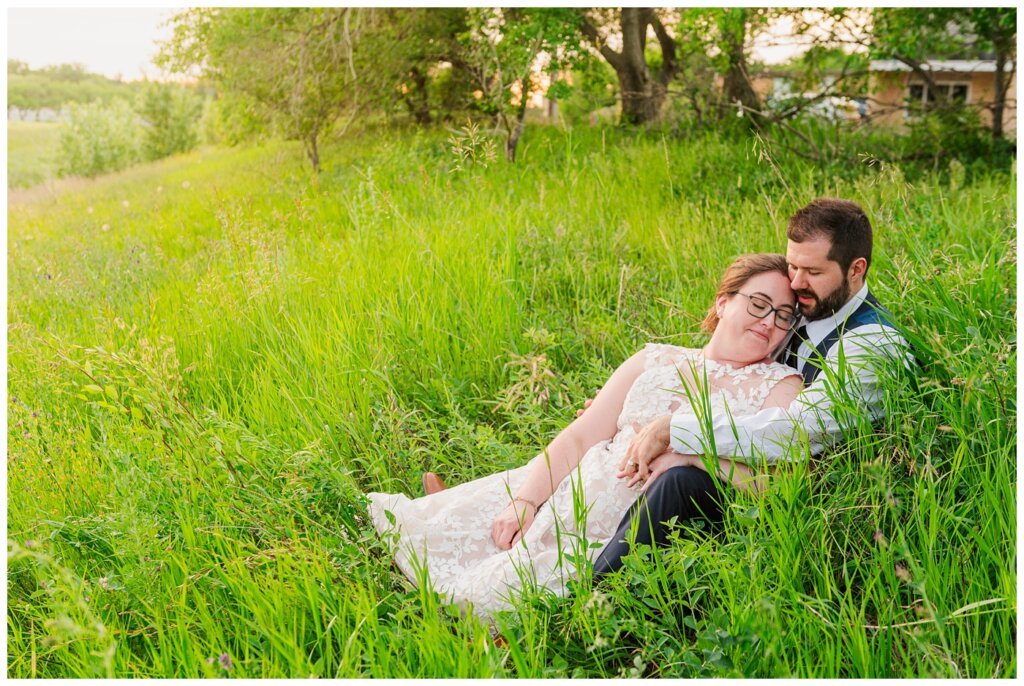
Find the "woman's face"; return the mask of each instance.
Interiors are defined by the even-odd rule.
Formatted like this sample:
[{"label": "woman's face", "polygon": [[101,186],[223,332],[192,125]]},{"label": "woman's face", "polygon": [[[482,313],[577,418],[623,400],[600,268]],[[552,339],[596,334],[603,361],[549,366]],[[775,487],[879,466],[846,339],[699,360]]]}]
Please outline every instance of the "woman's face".
[{"label": "woman's face", "polygon": [[[779,346],[789,331],[788,323],[779,318],[778,312],[767,309],[767,305],[795,317],[796,298],[787,277],[775,271],[758,274],[750,278],[740,287],[739,292],[730,296],[721,296],[715,301],[720,320],[715,333],[730,350],[730,355],[736,362],[753,363],[769,357]],[[760,318],[751,312],[760,310],[768,313]]]}]

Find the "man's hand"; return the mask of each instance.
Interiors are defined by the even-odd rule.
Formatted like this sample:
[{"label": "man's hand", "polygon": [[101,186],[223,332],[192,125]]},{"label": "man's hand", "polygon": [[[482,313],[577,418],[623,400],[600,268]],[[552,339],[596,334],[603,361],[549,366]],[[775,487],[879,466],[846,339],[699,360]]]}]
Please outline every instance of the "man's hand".
[{"label": "man's hand", "polygon": [[531,525],[537,513],[533,506],[521,500],[516,500],[508,505],[495,519],[492,525],[492,539],[498,548],[504,550],[509,550],[519,541]]},{"label": "man's hand", "polygon": [[[589,398],[584,401],[584,405],[583,409],[577,410],[577,417],[581,417],[584,413],[584,411],[590,407],[594,403],[594,398]],[[601,392],[601,388],[598,388],[595,394],[595,399],[597,394]]]},{"label": "man's hand", "polygon": [[619,476],[632,476],[635,472],[643,481],[650,476],[650,465],[654,459],[666,452],[670,452],[670,433],[671,415],[665,415],[656,419],[643,428],[634,421],[633,426],[636,433],[619,465]]}]

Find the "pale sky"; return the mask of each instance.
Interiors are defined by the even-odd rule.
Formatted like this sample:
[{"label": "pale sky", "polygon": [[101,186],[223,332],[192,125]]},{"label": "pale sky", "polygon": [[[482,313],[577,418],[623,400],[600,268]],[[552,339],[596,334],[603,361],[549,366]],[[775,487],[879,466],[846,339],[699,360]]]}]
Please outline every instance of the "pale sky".
[{"label": "pale sky", "polygon": [[64,63],[81,63],[91,72],[103,74],[112,78],[121,75],[124,80],[159,79],[162,73],[151,61],[157,50],[155,41],[169,37],[169,29],[161,26],[174,12],[175,8],[7,8],[7,58],[21,60],[33,68]]}]

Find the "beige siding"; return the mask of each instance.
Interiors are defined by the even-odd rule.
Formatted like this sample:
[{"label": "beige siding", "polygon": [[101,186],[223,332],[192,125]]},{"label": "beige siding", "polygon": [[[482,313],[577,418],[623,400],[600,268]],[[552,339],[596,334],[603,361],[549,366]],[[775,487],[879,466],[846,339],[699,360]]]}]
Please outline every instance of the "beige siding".
[{"label": "beige siding", "polygon": [[[869,110],[874,121],[880,124],[903,127],[906,120],[904,105],[909,85],[922,82],[919,78],[908,72],[873,72],[870,76],[869,91],[871,95]],[[979,108],[982,122],[990,127],[992,113],[986,106],[991,104],[994,98],[994,73],[968,73],[938,72],[933,76],[937,84],[963,83],[968,85],[969,89],[968,97],[969,103]],[[1003,116],[1004,133],[1015,135],[1016,113],[1016,74],[1008,87],[1006,103]]]}]

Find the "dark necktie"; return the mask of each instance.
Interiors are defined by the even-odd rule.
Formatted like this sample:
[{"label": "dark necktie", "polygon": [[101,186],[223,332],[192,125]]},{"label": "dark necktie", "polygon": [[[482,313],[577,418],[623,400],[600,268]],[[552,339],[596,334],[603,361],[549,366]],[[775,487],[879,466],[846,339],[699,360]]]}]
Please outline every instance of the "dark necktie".
[{"label": "dark necktie", "polygon": [[794,333],[789,342],[787,350],[787,355],[784,363],[799,370],[798,362],[799,362],[798,352],[802,342],[806,340],[807,336],[807,331],[806,326],[800,326]]}]

